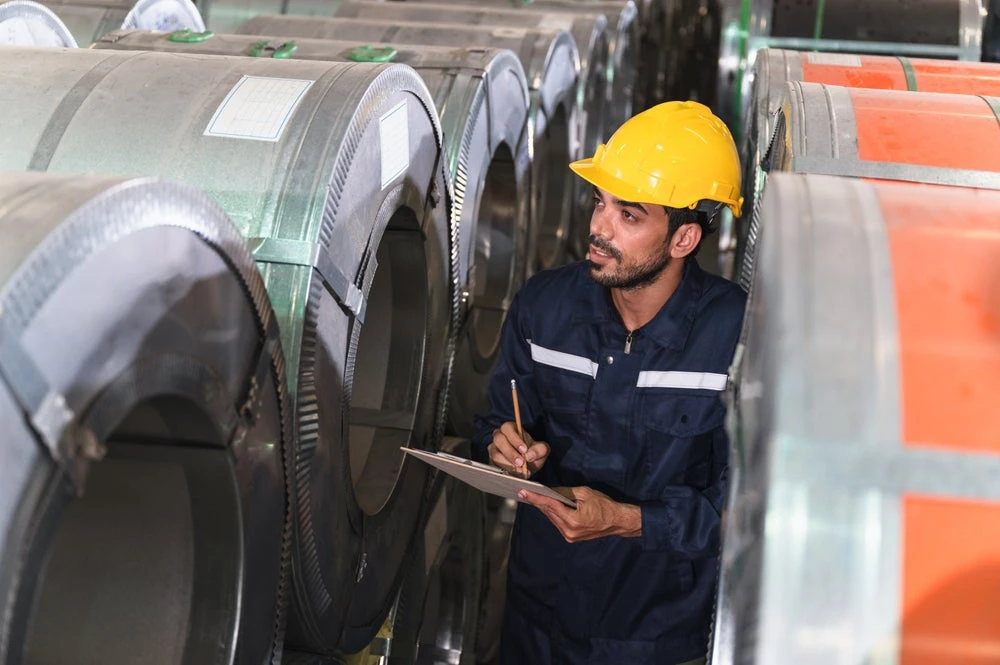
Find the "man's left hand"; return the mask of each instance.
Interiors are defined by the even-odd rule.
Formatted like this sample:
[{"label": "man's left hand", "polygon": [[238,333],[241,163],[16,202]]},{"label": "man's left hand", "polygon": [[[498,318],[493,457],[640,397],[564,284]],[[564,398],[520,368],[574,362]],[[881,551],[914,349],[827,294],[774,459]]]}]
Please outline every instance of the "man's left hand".
[{"label": "man's left hand", "polygon": [[614,535],[626,537],[638,537],[642,535],[641,512],[638,506],[616,502],[604,494],[587,487],[555,488],[576,500],[576,510],[554,499],[524,489],[518,494],[522,500],[540,509],[558,530],[567,542],[574,543]]}]

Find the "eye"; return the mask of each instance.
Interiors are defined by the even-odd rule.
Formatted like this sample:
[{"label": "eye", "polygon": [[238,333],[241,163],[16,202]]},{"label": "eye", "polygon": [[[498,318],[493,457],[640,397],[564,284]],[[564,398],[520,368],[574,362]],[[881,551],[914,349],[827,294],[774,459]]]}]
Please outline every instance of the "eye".
[{"label": "eye", "polygon": [[630,212],[626,210],[622,211],[622,216],[625,221],[632,222],[636,221],[636,217]]},{"label": "eye", "polygon": [[593,203],[595,207],[597,207],[603,205],[603,204],[602,200],[598,197],[594,196],[596,197],[593,197]]}]

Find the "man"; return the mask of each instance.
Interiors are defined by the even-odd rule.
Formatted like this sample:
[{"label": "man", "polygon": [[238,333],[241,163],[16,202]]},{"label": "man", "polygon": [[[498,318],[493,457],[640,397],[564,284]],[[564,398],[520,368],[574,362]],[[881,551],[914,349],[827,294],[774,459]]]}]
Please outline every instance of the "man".
[{"label": "man", "polygon": [[[743,317],[746,296],[736,285],[704,272],[693,258],[714,216],[724,204],[740,216],[740,170],[734,141],[723,123],[700,103],[670,102],[645,111],[623,124],[592,158],[569,165],[595,188],[588,260],[537,274],[515,297],[504,326],[500,356],[489,386],[489,413],[477,419],[476,457],[572,494],[576,510],[536,493],[523,493],[512,538],[500,661],[503,665],[592,664],[622,665],[702,662],[707,648],[717,569],[720,517],[724,502],[728,449],[721,398]],[[516,378],[524,433],[521,440],[512,421],[510,381]]]}]

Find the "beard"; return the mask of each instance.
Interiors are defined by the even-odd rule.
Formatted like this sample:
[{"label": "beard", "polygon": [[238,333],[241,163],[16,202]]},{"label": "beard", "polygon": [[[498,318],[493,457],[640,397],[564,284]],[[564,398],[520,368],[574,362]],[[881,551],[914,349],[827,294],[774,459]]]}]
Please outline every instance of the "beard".
[{"label": "beard", "polygon": [[590,273],[593,280],[601,286],[625,290],[636,290],[652,284],[670,264],[672,260],[669,250],[669,238],[658,249],[653,255],[637,263],[625,263],[620,251],[602,238],[595,236],[590,236],[590,244],[613,257],[618,266],[614,269],[609,265],[603,266],[590,261]]}]

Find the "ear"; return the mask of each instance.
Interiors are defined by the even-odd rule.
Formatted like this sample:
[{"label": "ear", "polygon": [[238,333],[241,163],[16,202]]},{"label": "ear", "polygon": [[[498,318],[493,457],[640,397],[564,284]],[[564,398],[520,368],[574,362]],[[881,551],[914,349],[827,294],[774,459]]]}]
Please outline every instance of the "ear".
[{"label": "ear", "polygon": [[702,238],[702,229],[700,224],[696,223],[691,223],[680,226],[674,234],[671,240],[670,254],[672,258],[679,259],[687,257],[696,249]]}]

